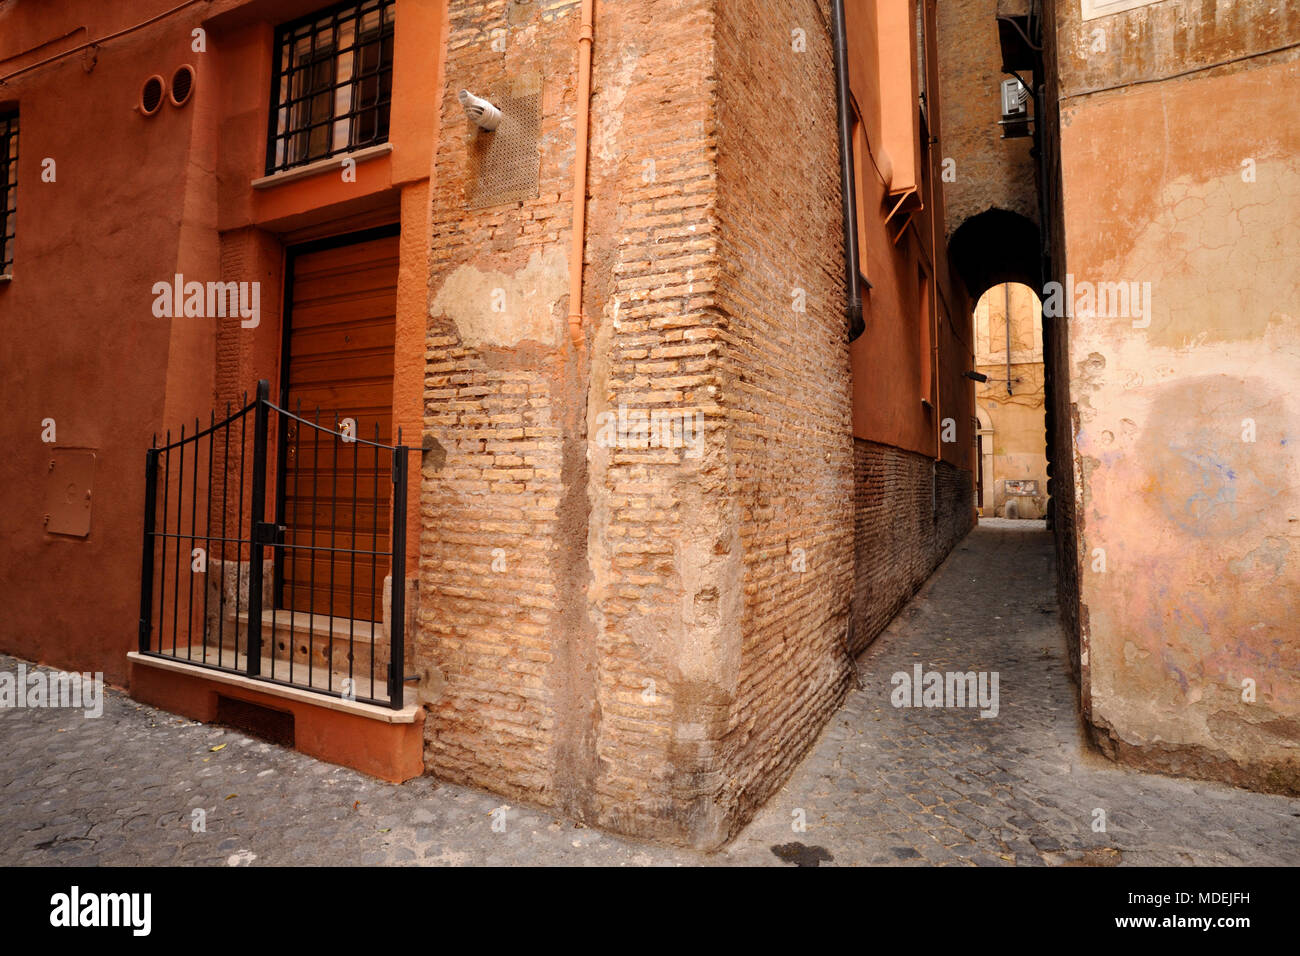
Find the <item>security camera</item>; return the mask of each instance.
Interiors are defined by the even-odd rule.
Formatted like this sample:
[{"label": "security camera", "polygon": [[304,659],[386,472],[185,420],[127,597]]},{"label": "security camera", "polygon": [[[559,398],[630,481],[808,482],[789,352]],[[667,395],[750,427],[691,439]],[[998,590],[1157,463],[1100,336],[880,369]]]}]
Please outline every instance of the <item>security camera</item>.
[{"label": "security camera", "polygon": [[481,128],[488,131],[492,131],[496,129],[501,119],[501,111],[489,101],[474,95],[467,90],[462,89],[459,94],[459,100],[465,110],[467,117]]}]

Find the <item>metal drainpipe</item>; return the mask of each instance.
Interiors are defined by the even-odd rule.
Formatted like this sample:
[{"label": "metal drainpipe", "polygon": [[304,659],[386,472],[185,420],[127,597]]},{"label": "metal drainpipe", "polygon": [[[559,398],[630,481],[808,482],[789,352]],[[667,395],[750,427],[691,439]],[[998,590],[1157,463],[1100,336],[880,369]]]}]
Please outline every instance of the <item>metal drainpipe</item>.
[{"label": "metal drainpipe", "polygon": [[575,347],[580,349],[585,345],[583,327],[583,272],[585,249],[585,213],[587,186],[594,8],[594,0],[583,0],[579,41],[578,85],[575,122],[576,138],[574,171],[572,241],[569,266],[570,276],[569,300],[570,304],[569,326],[570,338]]},{"label": "metal drainpipe", "polygon": [[832,16],[831,21],[835,72],[842,187],[842,211],[847,299],[848,338],[851,343],[865,331],[859,276],[859,241],[856,216],[856,193],[852,157],[850,99],[844,0],[832,0]]},{"label": "metal drainpipe", "polygon": [[1011,321],[1009,283],[1004,283],[1004,316],[1006,332],[1006,369],[1007,377],[1006,386],[1008,395],[1013,394],[1012,377],[1011,336]]}]

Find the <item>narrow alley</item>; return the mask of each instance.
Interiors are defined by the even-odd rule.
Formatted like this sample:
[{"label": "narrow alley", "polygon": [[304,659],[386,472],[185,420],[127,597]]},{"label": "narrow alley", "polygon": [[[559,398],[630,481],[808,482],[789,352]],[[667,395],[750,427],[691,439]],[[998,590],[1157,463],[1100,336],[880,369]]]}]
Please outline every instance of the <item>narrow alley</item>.
[{"label": "narrow alley", "polygon": [[[1300,864],[1300,801],[1210,783],[1157,776],[1113,765],[1086,747],[1055,609],[1051,538],[1041,522],[985,519],[857,663],[862,681],[789,781],[732,844],[712,855],[621,839],[559,819],[544,809],[506,805],[499,797],[423,777],[395,787],[227,729],[185,721],[110,691],[99,719],[53,708],[0,710],[0,865],[94,864],[777,865],[940,864],[971,865]],[[997,673],[997,715],[986,718],[970,707],[894,707],[892,675],[923,670]],[[20,662],[4,656],[0,670],[14,672]]]}]

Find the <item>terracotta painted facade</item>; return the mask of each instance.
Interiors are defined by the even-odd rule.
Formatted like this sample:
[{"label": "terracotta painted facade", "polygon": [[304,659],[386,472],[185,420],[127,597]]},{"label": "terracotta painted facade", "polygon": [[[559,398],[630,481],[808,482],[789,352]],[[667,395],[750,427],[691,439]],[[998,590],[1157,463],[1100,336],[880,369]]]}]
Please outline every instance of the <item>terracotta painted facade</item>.
[{"label": "terracotta painted facade", "polygon": [[862,273],[871,286],[863,298],[864,333],[851,346],[854,452],[854,566],[851,649],[856,653],[868,645],[974,523],[975,453],[973,382],[963,376],[972,367],[971,302],[950,261],[944,234],[943,134],[944,90],[940,77],[938,15],[935,3],[852,0],[846,4],[851,92],[859,120],[853,131]]},{"label": "terracotta painted facade", "polygon": [[[421,91],[441,83],[443,9],[440,3],[403,0],[397,7],[405,29],[396,32],[390,131],[385,147],[359,154],[353,175],[345,175],[338,159],[276,176],[267,176],[267,127],[275,26],[321,8],[317,2],[232,2],[208,4],[69,3],[35,14],[10,3],[0,9],[0,108],[17,108],[22,120],[18,182],[23,201],[11,279],[0,283],[0,309],[13,333],[5,363],[16,384],[11,441],[23,420],[37,422],[36,458],[4,462],[15,508],[6,512],[4,649],[58,666],[95,671],[144,698],[205,719],[215,713],[217,690],[210,681],[143,671],[156,665],[132,657],[140,612],[140,544],[144,507],[144,449],[230,405],[237,408],[263,378],[280,395],[284,344],[281,309],[287,251],[308,241],[390,224],[401,228],[392,419],[418,437],[427,260],[427,196],[436,118]],[[273,693],[227,688],[221,692],[297,714],[300,747],[395,780],[420,772],[416,707],[397,718],[367,719],[286,699]],[[155,285],[180,275],[187,281],[258,284],[260,312],[256,319],[157,315]],[[72,536],[45,530],[63,489],[63,456],[94,455],[86,497],[90,502],[89,534]],[[192,91],[179,107],[169,98],[176,69],[193,69]],[[152,113],[141,109],[144,84],[152,75],[161,80],[165,97]],[[417,554],[410,549],[408,571],[413,585]]]}]

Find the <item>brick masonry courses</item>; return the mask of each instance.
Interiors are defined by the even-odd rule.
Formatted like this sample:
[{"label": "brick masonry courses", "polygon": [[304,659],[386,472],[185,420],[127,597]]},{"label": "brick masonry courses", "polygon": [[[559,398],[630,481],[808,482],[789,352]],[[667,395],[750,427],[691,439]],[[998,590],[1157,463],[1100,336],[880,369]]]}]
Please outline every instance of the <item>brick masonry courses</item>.
[{"label": "brick masonry courses", "polygon": [[[789,775],[851,686],[850,603],[854,599],[855,461],[843,300],[834,78],[825,5],[810,1],[698,3],[601,4],[594,66],[584,312],[586,345],[579,351],[566,342],[578,3],[529,8],[507,2],[451,4],[441,135],[433,183],[430,312],[426,359],[418,666],[427,702],[426,770],[435,776],[561,810],[589,824],[697,847],[717,846],[733,835]],[[462,86],[506,96],[512,90],[541,94],[540,177],[536,199],[469,209],[471,131],[454,96]],[[898,452],[892,496],[870,502],[886,522],[926,521],[895,581],[870,593],[858,641],[879,630],[970,523],[969,475],[943,465],[935,524],[930,459]],[[703,423],[697,448],[629,447],[601,439],[601,429],[620,408],[682,413]],[[792,23],[805,29],[807,50],[792,49]]]},{"label": "brick masonry courses", "polygon": [[853,584],[852,653],[861,653],[888,624],[975,523],[970,506],[973,495],[970,473],[941,462],[934,471],[934,492],[931,496],[932,460],[889,446],[858,440],[854,444],[854,551],[856,571]]}]

